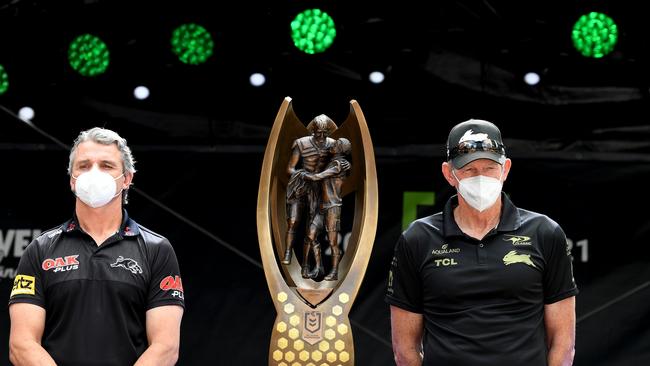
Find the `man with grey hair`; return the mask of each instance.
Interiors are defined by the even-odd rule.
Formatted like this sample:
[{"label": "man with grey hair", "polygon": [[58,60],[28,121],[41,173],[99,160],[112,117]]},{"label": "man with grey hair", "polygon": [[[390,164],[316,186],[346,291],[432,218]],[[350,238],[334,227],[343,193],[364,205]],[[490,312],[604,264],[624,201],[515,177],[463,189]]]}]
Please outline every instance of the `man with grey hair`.
[{"label": "man with grey hair", "polygon": [[10,360],[15,365],[174,365],[178,358],[181,319],[184,309],[184,294],[177,259],[168,239],[138,224],[129,217],[123,206],[135,172],[133,156],[124,139],[109,129],[93,128],[80,133],[71,150],[68,168],[70,187],[76,198],[74,215],[69,221],[44,233],[28,245],[20,261],[10,298]]},{"label": "man with grey hair", "polygon": [[485,366],[490,365],[567,366],[573,363],[575,338],[575,297],[579,291],[573,277],[570,252],[564,232],[559,224],[545,215],[516,207],[502,189],[513,163],[508,157],[499,128],[490,121],[471,119],[453,126],[447,138],[447,160],[440,165],[444,179],[459,193],[449,198],[442,212],[414,221],[402,234],[397,243],[388,278],[386,301],[390,304],[392,340],[396,364],[400,366],[461,365]]}]

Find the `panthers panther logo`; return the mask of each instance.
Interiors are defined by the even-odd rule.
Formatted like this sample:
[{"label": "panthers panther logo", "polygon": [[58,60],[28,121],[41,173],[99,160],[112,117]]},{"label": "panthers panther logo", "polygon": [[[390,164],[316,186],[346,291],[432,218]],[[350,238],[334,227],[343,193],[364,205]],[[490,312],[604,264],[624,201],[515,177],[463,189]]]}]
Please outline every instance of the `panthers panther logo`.
[{"label": "panthers panther logo", "polygon": [[142,274],[142,270],[138,263],[134,260],[130,258],[125,258],[121,256],[119,256],[116,261],[109,266],[114,267],[122,267],[130,271],[134,274]]}]

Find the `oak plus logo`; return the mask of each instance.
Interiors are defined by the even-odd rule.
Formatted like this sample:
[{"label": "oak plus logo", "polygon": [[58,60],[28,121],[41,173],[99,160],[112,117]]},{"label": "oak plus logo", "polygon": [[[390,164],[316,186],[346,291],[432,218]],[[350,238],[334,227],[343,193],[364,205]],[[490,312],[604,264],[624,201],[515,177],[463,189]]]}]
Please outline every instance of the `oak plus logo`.
[{"label": "oak plus logo", "polygon": [[167,276],[161,280],[160,285],[160,289],[164,291],[172,291],[171,294],[172,296],[177,298],[184,299],[184,292],[181,277],[179,276]]},{"label": "oak plus logo", "polygon": [[53,259],[49,258],[44,260],[42,263],[42,269],[45,271],[53,270],[53,272],[64,272],[68,271],[77,270],[79,267],[78,255],[70,255],[63,257],[58,257]]},{"label": "oak plus logo", "polygon": [[43,230],[37,229],[13,229],[0,229],[0,279],[5,278],[15,278],[17,274],[16,268],[17,268],[19,260],[28,244],[39,236]]}]

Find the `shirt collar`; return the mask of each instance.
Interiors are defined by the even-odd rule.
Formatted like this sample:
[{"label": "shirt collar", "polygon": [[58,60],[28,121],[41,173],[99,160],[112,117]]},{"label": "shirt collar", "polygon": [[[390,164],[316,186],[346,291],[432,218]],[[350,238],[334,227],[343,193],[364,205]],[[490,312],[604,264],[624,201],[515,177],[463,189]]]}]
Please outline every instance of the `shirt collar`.
[{"label": "shirt collar", "polygon": [[[501,217],[496,231],[503,232],[507,232],[517,230],[521,225],[521,220],[519,212],[516,206],[512,203],[507,194],[506,195],[503,191],[501,195],[502,203]],[[458,226],[454,218],[453,209],[458,206],[458,199],[457,195],[453,195],[447,202],[443,210],[443,232],[445,237],[457,236],[461,236],[465,235]]]},{"label": "shirt collar", "polygon": [[[139,234],[139,229],[137,223],[129,217],[127,211],[123,208],[123,213],[122,222],[120,226],[119,232],[121,236],[135,236]],[[61,230],[66,233],[74,231],[81,231],[76,214],[75,212],[72,218],[67,221],[61,226]]]},{"label": "shirt collar", "polygon": [[497,231],[513,231],[518,229],[521,225],[521,218],[519,212],[517,208],[510,199],[506,193],[502,193],[502,209],[501,218],[498,226],[497,227]]}]

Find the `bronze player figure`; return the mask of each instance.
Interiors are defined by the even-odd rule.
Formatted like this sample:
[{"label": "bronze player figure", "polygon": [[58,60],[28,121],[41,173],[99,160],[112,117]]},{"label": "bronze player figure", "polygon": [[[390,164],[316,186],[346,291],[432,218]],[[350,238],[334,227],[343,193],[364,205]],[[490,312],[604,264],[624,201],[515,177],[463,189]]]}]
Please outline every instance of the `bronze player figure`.
[{"label": "bronze player figure", "polygon": [[[308,124],[307,129],[311,135],[302,137],[295,140],[292,145],[292,153],[288,165],[287,172],[290,176],[286,192],[287,210],[287,228],[283,264],[290,264],[291,260],[293,243],[297,226],[301,222],[301,218],[305,213],[303,209],[307,208],[307,223],[311,223],[320,210],[320,183],[303,179],[307,173],[318,173],[326,167],[330,160],[331,155],[330,150],[336,141],[328,136],[337,129],[337,125],[328,117],[323,114],[316,117]],[[307,235],[303,245],[302,278],[316,278],[323,272],[320,245],[315,236],[311,238]],[[316,265],[312,272],[309,267],[309,254],[311,250],[313,253]],[[297,170],[298,162],[301,162],[301,167]]]},{"label": "bronze player figure", "polygon": [[341,256],[341,252],[338,242],[338,236],[340,229],[341,206],[342,206],[341,188],[345,179],[348,175],[351,168],[350,164],[345,157],[351,153],[351,145],[349,140],[345,138],[339,138],[331,149],[333,156],[327,167],[322,172],[305,174],[304,179],[310,181],[321,181],[321,197],[320,212],[315,216],[310,225],[309,230],[308,237],[316,237],[323,226],[323,219],[325,222],[325,227],[328,239],[332,252],[332,268],[328,274],[324,279],[328,281],[338,280],[338,266]]}]

